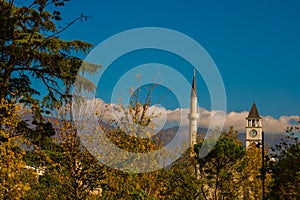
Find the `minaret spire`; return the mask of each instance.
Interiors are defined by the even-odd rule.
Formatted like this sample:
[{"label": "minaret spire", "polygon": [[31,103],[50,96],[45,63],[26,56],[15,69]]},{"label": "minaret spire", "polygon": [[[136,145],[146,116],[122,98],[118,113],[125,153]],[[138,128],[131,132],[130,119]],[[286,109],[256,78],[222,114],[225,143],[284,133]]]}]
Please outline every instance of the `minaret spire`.
[{"label": "minaret spire", "polygon": [[199,116],[197,110],[198,105],[197,101],[196,84],[196,71],[194,68],[194,72],[192,86],[191,94],[190,107],[190,112],[188,116],[189,120],[189,139],[191,150],[191,156],[195,155],[194,154],[193,148],[196,143],[197,139],[197,135],[198,121]]},{"label": "minaret spire", "polygon": [[196,89],[196,71],[194,68],[194,72],[192,86],[191,97],[196,97],[197,96]]}]

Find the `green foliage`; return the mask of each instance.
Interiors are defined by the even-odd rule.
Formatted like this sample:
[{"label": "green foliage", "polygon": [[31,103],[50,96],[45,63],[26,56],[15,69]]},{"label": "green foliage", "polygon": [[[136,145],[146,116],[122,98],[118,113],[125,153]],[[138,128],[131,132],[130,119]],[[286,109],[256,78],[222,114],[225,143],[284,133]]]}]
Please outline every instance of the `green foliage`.
[{"label": "green foliage", "polygon": [[35,174],[33,170],[26,168],[26,165],[22,158],[26,152],[20,147],[20,141],[23,141],[22,137],[24,133],[16,132],[20,122],[21,118],[21,106],[17,104],[16,105],[8,103],[6,100],[0,100],[0,125],[1,123],[0,132],[0,139],[1,137],[0,146],[0,199],[21,199],[24,195],[30,188],[30,183],[35,181]]},{"label": "green foliage", "polygon": [[[92,46],[91,44],[79,40],[67,41],[60,39],[58,35],[76,21],[85,17],[83,16],[79,17],[62,29],[56,28],[56,22],[61,20],[61,15],[58,7],[63,6],[66,0],[52,0],[34,1],[27,7],[16,7],[12,1],[5,0],[0,2],[0,46],[0,86],[1,90],[0,94],[0,98],[12,99],[12,97],[22,99],[23,102],[32,105],[38,102],[34,96],[40,92],[31,86],[31,79],[36,79],[47,88],[48,93],[43,100],[43,106],[51,107],[60,103],[62,99],[67,97],[64,91],[68,91],[74,81],[82,62],[79,57],[74,56],[74,53],[87,53]],[[96,72],[99,66],[86,64],[83,67],[84,71],[92,72]],[[57,7],[51,12],[47,9],[49,4],[53,4]],[[91,86],[88,80],[86,80],[87,84]]]},{"label": "green foliage", "polygon": [[[105,199],[158,199],[162,198],[161,193],[164,188],[164,180],[161,176],[162,171],[151,172],[147,173],[135,174],[127,173],[113,169],[106,169],[105,172],[106,179],[104,180],[105,186],[103,189],[103,195]],[[145,153],[153,151],[159,148],[155,144],[151,139],[147,138],[140,138],[127,135],[123,132],[118,129],[114,129],[109,131],[108,135],[109,139],[113,142],[119,147],[127,151],[138,153]],[[118,161],[123,161],[117,164],[124,165],[130,164],[130,160],[127,158],[122,158],[118,155],[112,154],[108,154],[106,155]],[[154,160],[149,159],[144,165],[149,166],[156,164]]]},{"label": "green foliage", "polygon": [[[106,131],[107,137],[118,147],[130,152],[143,153],[152,152],[162,147],[158,145],[151,139],[150,135],[154,127],[152,121],[156,116],[149,113],[150,98],[149,97],[150,93],[149,92],[144,103],[140,100],[138,94],[134,94],[130,107],[125,107],[120,105],[114,109],[125,117],[118,121],[113,121],[113,128],[109,127]],[[167,184],[167,172],[163,170],[145,173],[135,174],[127,173],[113,169],[107,169],[106,171],[105,188],[103,188],[103,199],[166,199],[165,195]],[[116,160],[118,166],[126,165],[130,170],[131,158],[124,158],[114,154],[114,152],[108,152],[107,156]],[[142,160],[141,166],[145,167],[145,169],[153,165],[157,165],[156,160],[150,158],[148,159]],[[147,138],[140,137],[140,133],[150,136]],[[149,89],[152,90],[154,86]]]},{"label": "green foliage", "polygon": [[[211,152],[204,158],[197,158],[197,161],[200,167],[200,180],[202,181],[201,188],[204,198],[209,199],[237,199],[240,195],[241,189],[243,188],[238,187],[238,177],[240,172],[243,168],[242,161],[246,153],[244,148],[237,138],[237,135],[232,128],[226,133],[225,133],[219,138]],[[195,146],[195,151],[197,155],[201,147],[201,143]]]},{"label": "green foliage", "polygon": [[165,185],[165,190],[163,194],[164,199],[203,199],[202,191],[200,187],[202,183],[197,177],[195,170],[196,164],[194,159],[190,157],[189,150],[184,155],[175,162],[170,168],[164,169]]},{"label": "green foliage", "polygon": [[[262,170],[262,148],[258,147],[254,144],[253,144],[247,149],[247,153],[245,158],[243,161],[244,169],[241,173],[240,179],[243,190],[244,199],[249,199],[253,200],[262,198],[262,177],[266,178],[265,179],[265,188],[267,193],[267,186],[271,184],[273,178],[269,175],[271,174],[262,175],[262,174],[266,169]],[[267,155],[267,149],[269,148],[265,148],[264,150]],[[267,161],[265,161],[265,166],[267,165]]]},{"label": "green foliage", "polygon": [[[68,0],[34,0],[26,6],[19,7],[15,5],[13,0],[2,0],[0,5],[0,100],[5,99],[6,105],[17,108],[17,102],[22,103],[24,108],[30,108],[26,114],[31,119],[27,121],[21,120],[21,114],[15,121],[14,114],[8,107],[2,106],[1,111],[2,116],[1,120],[1,151],[3,166],[10,166],[2,169],[13,170],[16,174],[10,174],[4,171],[1,192],[1,197],[18,199],[22,196],[26,199],[83,199],[90,195],[90,191],[97,187],[103,174],[94,158],[81,148],[76,139],[65,143],[58,142],[52,137],[56,134],[51,122],[45,122],[42,116],[43,113],[49,114],[49,110],[63,106],[70,100],[70,90],[77,75],[81,81],[82,86],[89,90],[95,89],[95,85],[90,81],[83,78],[83,73],[96,73],[100,66],[87,63],[83,63],[81,59],[75,55],[80,52],[86,54],[93,45],[79,40],[67,41],[58,38],[60,34],[78,20],[87,19],[82,15],[60,29],[56,25],[62,18],[59,9]],[[34,176],[34,181],[26,181],[25,171],[19,172],[27,165],[29,171],[42,170],[42,175]],[[41,101],[40,92],[31,84],[32,80],[39,81],[41,91],[46,88],[47,93]],[[76,164],[84,162],[84,167],[74,167],[73,159],[70,154],[75,155]],[[66,134],[70,132],[69,126],[60,131]],[[75,183],[81,187],[74,196]],[[23,148],[17,148],[20,143]],[[13,162],[9,165],[4,163]],[[80,66],[82,71],[78,72]],[[25,153],[24,148],[28,150]],[[4,125],[7,121],[8,125]]]},{"label": "green foliage", "polygon": [[79,200],[99,197],[99,195],[96,191],[103,187],[104,172],[103,167],[98,162],[81,144],[75,127],[73,123],[65,118],[69,114],[70,110],[66,109],[61,109],[65,112],[60,112],[59,120],[53,121],[56,131],[56,141],[52,138],[46,143],[42,152],[37,152],[31,151],[27,153],[27,160],[30,165],[44,169],[44,173],[39,176],[39,182],[32,185],[32,189],[26,194],[25,199],[74,199]]},{"label": "green foliage", "polygon": [[292,131],[291,134],[278,145],[276,150],[280,152],[275,157],[277,162],[270,162],[269,169],[271,172],[273,180],[273,184],[270,187],[270,191],[268,195],[268,199],[300,199],[300,146],[298,133],[294,133],[293,129],[288,129]]}]

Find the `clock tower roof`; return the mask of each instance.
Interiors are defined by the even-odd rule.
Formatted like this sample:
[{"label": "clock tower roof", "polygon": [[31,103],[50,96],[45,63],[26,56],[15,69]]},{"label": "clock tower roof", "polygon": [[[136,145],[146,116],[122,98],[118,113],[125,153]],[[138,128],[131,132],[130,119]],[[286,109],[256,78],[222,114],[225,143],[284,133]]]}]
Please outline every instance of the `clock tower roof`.
[{"label": "clock tower roof", "polygon": [[248,117],[246,118],[260,118],[256,105],[256,103],[254,102],[249,113]]}]

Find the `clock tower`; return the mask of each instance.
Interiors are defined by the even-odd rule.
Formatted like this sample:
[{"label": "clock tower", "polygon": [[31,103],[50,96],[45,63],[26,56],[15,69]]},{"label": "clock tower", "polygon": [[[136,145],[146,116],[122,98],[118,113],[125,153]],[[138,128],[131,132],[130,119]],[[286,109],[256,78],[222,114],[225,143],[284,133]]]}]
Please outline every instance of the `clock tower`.
[{"label": "clock tower", "polygon": [[246,119],[246,148],[249,148],[252,143],[256,144],[261,143],[262,143],[262,139],[263,135],[262,130],[262,119],[259,115],[255,102],[254,102],[252,106],[248,116]]}]

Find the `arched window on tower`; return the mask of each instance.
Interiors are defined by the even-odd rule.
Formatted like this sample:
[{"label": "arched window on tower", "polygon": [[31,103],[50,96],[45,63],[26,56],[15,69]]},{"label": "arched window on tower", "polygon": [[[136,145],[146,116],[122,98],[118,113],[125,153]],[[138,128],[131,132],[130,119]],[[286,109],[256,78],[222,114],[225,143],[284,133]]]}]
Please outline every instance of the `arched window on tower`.
[{"label": "arched window on tower", "polygon": [[256,125],[255,120],[252,120],[252,127],[255,127]]}]

